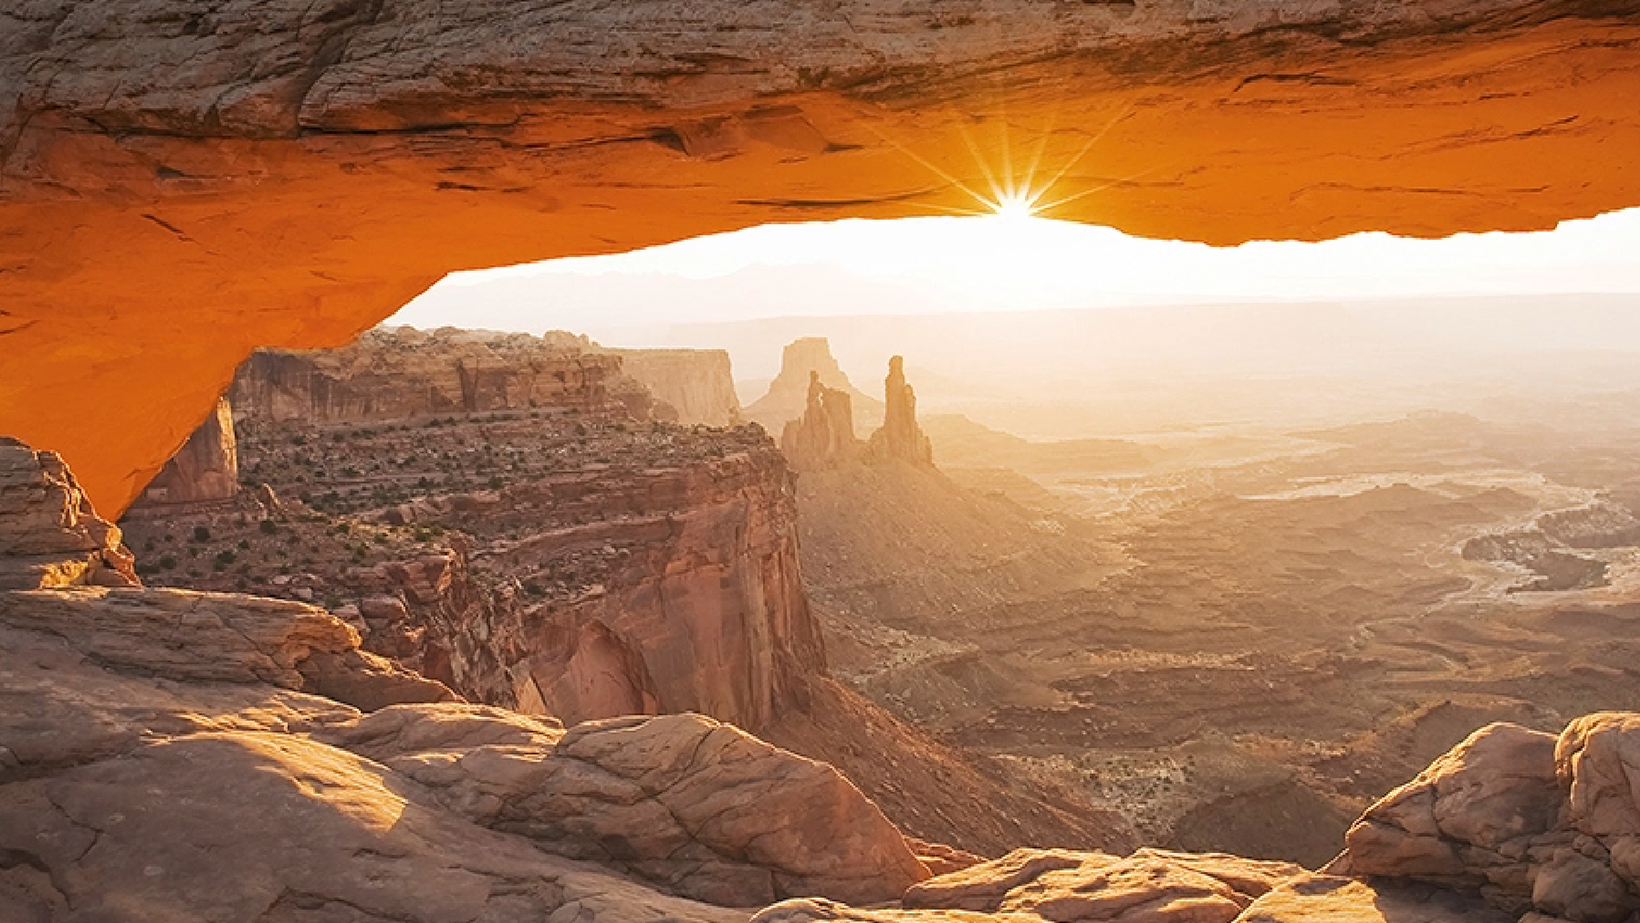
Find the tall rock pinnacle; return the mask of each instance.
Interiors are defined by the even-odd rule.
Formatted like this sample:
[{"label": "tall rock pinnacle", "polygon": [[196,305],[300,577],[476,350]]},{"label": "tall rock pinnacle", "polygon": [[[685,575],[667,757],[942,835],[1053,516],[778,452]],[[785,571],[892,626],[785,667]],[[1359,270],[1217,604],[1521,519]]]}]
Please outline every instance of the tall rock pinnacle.
[{"label": "tall rock pinnacle", "polygon": [[883,425],[872,435],[867,448],[868,457],[872,460],[898,459],[918,466],[933,467],[931,442],[916,421],[916,400],[913,388],[906,381],[903,368],[903,356],[893,356],[889,363],[889,372],[885,380],[885,416]]}]

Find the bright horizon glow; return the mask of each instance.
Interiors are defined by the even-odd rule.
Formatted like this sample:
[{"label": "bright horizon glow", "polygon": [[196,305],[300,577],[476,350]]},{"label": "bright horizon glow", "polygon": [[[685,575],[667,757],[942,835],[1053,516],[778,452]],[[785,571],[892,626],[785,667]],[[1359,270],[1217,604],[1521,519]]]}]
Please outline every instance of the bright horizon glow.
[{"label": "bright horizon glow", "polygon": [[447,325],[536,332],[554,328],[591,332],[693,322],[722,322],[768,317],[1004,311],[1204,302],[1346,300],[1640,292],[1640,208],[1562,223],[1553,231],[1465,233],[1438,240],[1408,239],[1371,231],[1323,242],[1257,241],[1230,248],[1136,238],[1115,230],[1036,217],[1029,194],[1000,192],[986,217],[938,217],[767,225],[614,255],[568,258],[450,275],[388,321],[427,328]]}]

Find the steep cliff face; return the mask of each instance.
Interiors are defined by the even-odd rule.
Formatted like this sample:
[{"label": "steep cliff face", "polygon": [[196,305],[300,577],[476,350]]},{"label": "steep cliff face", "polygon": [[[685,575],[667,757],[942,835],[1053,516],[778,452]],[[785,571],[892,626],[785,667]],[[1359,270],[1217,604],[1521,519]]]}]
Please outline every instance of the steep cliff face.
[{"label": "steep cliff face", "polygon": [[785,461],[766,443],[701,463],[643,470],[572,471],[516,482],[477,501],[475,509],[433,505],[410,515],[418,521],[464,526],[481,517],[480,534],[516,534],[473,553],[471,566],[482,573],[514,576],[521,588],[476,609],[453,579],[449,590],[432,594],[421,641],[423,662],[447,660],[453,685],[480,700],[578,720],[617,715],[698,711],[754,729],[804,698],[807,679],[825,672],[822,643],[803,594],[797,555],[795,493]]},{"label": "steep cliff face", "polygon": [[259,419],[322,422],[356,422],[397,419],[446,413],[466,413],[535,408],[596,414],[615,413],[627,405],[611,387],[620,370],[621,360],[523,334],[502,334],[446,328],[428,333],[403,327],[370,330],[347,346],[332,350],[257,350],[236,373],[228,398],[240,415]]},{"label": "steep cliff face", "polygon": [[238,491],[238,456],[231,407],[225,396],[179,451],[144,490],[138,504],[149,505],[201,502],[231,499]]},{"label": "steep cliff face", "polygon": [[677,422],[722,427],[741,423],[741,411],[734,387],[730,355],[724,350],[668,349],[607,349],[622,359],[622,372],[643,385],[655,398],[677,412]]},{"label": "steep cliff face", "polygon": [[[737,923],[749,915],[712,906],[755,908],[785,897],[822,897],[868,903],[888,902],[931,875],[907,838],[839,772],[700,715],[626,718],[575,725],[457,701],[449,689],[361,650],[357,631],[321,608],[286,600],[174,589],[77,587],[17,592],[0,588],[0,920],[61,921],[87,916],[106,919],[497,921],[564,919]],[[65,521],[32,505],[0,502],[0,574],[44,548],[62,546]],[[75,479],[52,455],[9,443],[0,447],[0,498],[11,499],[18,468],[70,486]]]},{"label": "steep cliff face", "polygon": [[[634,424],[622,414],[560,413],[558,407],[441,417],[384,418],[382,408],[407,406],[409,373],[391,376],[350,378],[346,408],[366,408],[367,423],[334,423],[335,401],[278,405],[309,414],[296,420],[248,416],[242,426],[246,478],[269,486],[230,506],[156,517],[150,509],[125,520],[136,540],[160,554],[155,580],[193,587],[228,588],[265,584],[270,592],[326,602],[363,630],[367,647],[436,677],[475,700],[578,720],[630,714],[694,711],[755,728],[801,700],[808,680],[825,672],[824,654],[799,575],[794,482],[779,450],[758,429],[704,430],[660,423]],[[398,369],[444,369],[443,362],[395,355]],[[336,368],[335,359],[308,357],[317,367]],[[510,369],[492,369],[497,379],[517,378]],[[381,382],[385,396],[365,390]]]}]

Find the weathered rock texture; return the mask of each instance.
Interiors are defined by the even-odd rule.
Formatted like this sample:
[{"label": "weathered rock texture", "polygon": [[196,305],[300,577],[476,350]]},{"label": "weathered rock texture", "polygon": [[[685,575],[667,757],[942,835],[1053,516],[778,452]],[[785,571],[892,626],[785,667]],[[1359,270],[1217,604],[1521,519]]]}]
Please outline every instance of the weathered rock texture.
[{"label": "weathered rock texture", "polygon": [[123,546],[119,528],[97,516],[90,501],[60,457],[53,452],[35,450],[17,440],[0,436],[0,590],[45,588],[89,584],[127,586],[139,584],[130,552]]},{"label": "weathered rock texture", "polygon": [[[771,434],[782,433],[786,424],[802,417],[808,411],[813,378],[817,374],[820,384],[826,388],[841,391],[849,398],[851,412],[859,412],[863,422],[874,422],[881,419],[883,404],[855,388],[831,353],[828,339],[821,337],[807,337],[793,341],[783,349],[781,370],[770,385],[767,393],[745,409],[746,418],[762,425]],[[850,428],[848,435],[852,439],[855,433]]]},{"label": "weathered rock texture", "polygon": [[490,548],[476,559],[479,567],[545,581],[580,566],[590,568],[542,603],[523,599],[477,619],[464,614],[432,624],[427,642],[448,645],[455,684],[482,699],[577,720],[618,715],[697,711],[755,729],[802,696],[805,679],[824,670],[823,646],[802,590],[797,551],[795,491],[780,453],[766,443],[708,463],[639,472],[568,472],[506,487],[477,511],[497,529],[516,519],[521,527],[550,509],[552,526]]},{"label": "weathered rock texture", "polygon": [[[164,589],[76,587],[0,594],[0,920],[392,920],[419,923],[545,919],[725,921],[745,918],[660,892],[687,895],[733,906],[757,906],[781,897],[811,895],[862,902],[891,901],[929,873],[899,831],[838,772],[698,715],[624,719],[576,726],[453,701],[449,689],[360,651],[357,631],[321,609],[284,600]],[[0,511],[9,542],[0,555],[56,540],[63,526],[25,506]]]},{"label": "weathered rock texture", "polygon": [[515,2],[200,0],[181,8],[159,0],[39,0],[0,12],[0,265],[7,361],[0,371],[0,429],[64,452],[105,510],[121,511],[178,448],[255,346],[334,346],[385,317],[448,271],[637,247],[773,221],[914,215],[983,208],[965,189],[989,194],[986,176],[1036,163],[1053,217],[1100,222],[1139,234],[1232,243],[1259,238],[1320,238],[1373,229],[1415,235],[1532,228],[1640,203],[1630,152],[1639,147],[1640,12],[1621,0],[1497,0],[1347,5],[1296,0],[1069,4],[971,0],[956,6],[861,0],[796,10],[778,1],[736,5]]},{"label": "weathered rock texture", "polygon": [[862,447],[854,432],[852,402],[848,391],[823,385],[819,371],[811,371],[806,410],[801,417],[786,424],[781,434],[781,448],[788,461],[799,471],[812,471],[835,467],[858,458]]},{"label": "weathered rock texture", "polygon": [[[729,726],[690,716],[599,723],[571,729],[497,709],[434,701],[451,698],[437,683],[393,671],[357,650],[353,630],[316,608],[252,597],[137,588],[0,592],[0,890],[0,920],[59,920],[87,914],[110,919],[359,919],[427,921],[538,919],[567,904],[599,919],[737,920],[654,889],[741,906],[804,893],[865,902],[891,899],[927,874],[900,835],[858,791],[831,768],[776,749]],[[307,668],[328,656],[316,683]],[[377,712],[368,716],[319,692]],[[548,857],[540,849],[597,863]]]},{"label": "weathered rock texture", "polygon": [[179,451],[165,465],[158,476],[145,487],[138,503],[152,505],[204,502],[231,499],[238,491],[238,460],[231,406],[226,398],[222,398]]},{"label": "weathered rock texture", "polygon": [[678,894],[727,906],[761,906],[790,895],[817,894],[863,903],[897,900],[907,887],[929,876],[898,831],[836,770],[771,746],[733,727],[696,715],[622,718],[582,723],[565,734],[491,708],[456,714],[446,707],[389,709],[320,735],[326,741],[366,755],[429,787],[453,810],[482,825],[527,837],[548,851],[622,869]]},{"label": "weathered rock texture", "polygon": [[609,386],[620,372],[620,360],[524,334],[506,334],[445,328],[428,333],[407,327],[372,329],[347,346],[329,350],[286,351],[266,349],[255,352],[236,373],[229,396],[236,413],[247,418],[272,421],[357,422],[516,409],[535,409],[594,414],[613,414],[622,406]]},{"label": "weathered rock texture", "polygon": [[1409,879],[1480,894],[1494,907],[1513,915],[1531,912],[1579,923],[1619,923],[1640,909],[1640,810],[1632,780],[1640,777],[1640,714],[1600,713],[1574,720],[1558,738],[1509,724],[1496,724],[1483,728],[1411,781],[1371,807],[1347,834],[1347,850],[1330,869],[1341,874]]},{"label": "weathered rock texture", "polygon": [[[346,510],[402,540],[420,534],[415,547],[386,560],[355,559],[345,544],[339,559],[301,567],[324,580],[306,583],[340,604],[351,601],[368,631],[366,646],[439,678],[471,699],[575,721],[624,715],[696,711],[755,730],[803,697],[807,680],[824,672],[824,648],[803,592],[798,560],[795,486],[782,454],[755,426],[714,433],[587,414],[552,414],[549,410],[412,420],[372,408],[369,426],[320,426],[326,415],[245,425],[246,470],[284,496],[307,496],[319,509]],[[401,396],[419,392],[399,378],[370,378],[365,371],[351,380],[347,407],[403,407]],[[254,528],[266,514],[248,511],[196,523],[219,535],[248,519],[250,542],[273,543]],[[425,343],[393,356],[405,367],[428,365],[416,353],[443,348]],[[433,528],[450,537],[441,546],[426,543]],[[335,360],[315,354],[306,360],[328,368]],[[146,538],[167,531],[144,525]]]},{"label": "weathered rock texture", "polygon": [[893,356],[889,363],[889,372],[885,380],[885,412],[882,426],[872,434],[866,448],[867,458],[876,461],[900,461],[923,467],[931,467],[933,463],[932,443],[917,422],[915,390],[905,380],[902,356]]},{"label": "weathered rock texture", "polygon": [[684,349],[606,349],[621,358],[623,373],[643,385],[656,400],[676,411],[676,422],[721,427],[741,423],[741,412],[734,386],[730,356],[726,350]]},{"label": "weathered rock texture", "polygon": [[957,923],[963,921],[998,920],[1008,923],[1076,923],[1102,921],[1136,923],[1230,923],[1272,889],[1305,876],[1303,868],[1285,863],[1253,861],[1225,855],[1197,855],[1143,849],[1125,858],[1060,850],[1020,849],[1000,859],[927,881],[908,890],[901,903],[905,910],[884,912],[861,911],[826,901],[798,900],[775,905],[753,918],[755,923],[806,923],[825,920],[877,921],[881,923]]}]

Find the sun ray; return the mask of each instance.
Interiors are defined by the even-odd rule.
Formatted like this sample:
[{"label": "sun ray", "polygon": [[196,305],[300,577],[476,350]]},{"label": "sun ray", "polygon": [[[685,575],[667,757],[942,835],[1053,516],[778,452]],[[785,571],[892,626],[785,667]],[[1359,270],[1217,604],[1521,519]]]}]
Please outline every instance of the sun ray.
[{"label": "sun ray", "polygon": [[999,195],[998,188],[998,181],[987,160],[972,137],[964,126],[959,125],[958,130],[960,135],[984,178],[987,185],[992,194],[992,198],[978,197],[978,201],[984,206],[995,209]]},{"label": "sun ray", "polygon": [[1024,197],[1033,203],[1048,190],[1047,185],[1038,190],[1035,186],[1036,175],[1046,151],[1049,142],[1057,128],[1058,119],[1062,104],[1056,100],[1047,120],[1045,129],[1039,134],[1039,138],[1025,172],[1025,186],[1023,192]]},{"label": "sun ray", "polygon": [[981,205],[990,204],[984,197],[962,181],[899,143],[878,129],[869,122],[864,122],[865,127],[881,140],[961,191]]},{"label": "sun ray", "polygon": [[1049,122],[1030,147],[1023,177],[1015,171],[1010,129],[1005,112],[997,118],[996,135],[1001,145],[989,155],[966,124],[957,124],[957,131],[974,164],[988,195],[900,143],[867,120],[861,123],[880,140],[972,199],[979,208],[972,210],[929,203],[917,203],[916,207],[953,215],[991,215],[1014,219],[1037,216],[1154,172],[1153,168],[1044,202],[1110,131],[1133,111],[1132,103],[1121,107],[1044,182],[1037,179],[1057,130],[1057,123],[1063,100],[1055,103]]},{"label": "sun ray", "polygon": [[1085,158],[1095,145],[1107,135],[1120,120],[1133,110],[1130,103],[1112,117],[1102,128],[1085,142],[1076,155],[1064,163],[1060,169],[1042,188],[1042,194],[1045,195]]},{"label": "sun ray", "polygon": [[1156,172],[1161,167],[1153,167],[1136,173],[1110,180],[1099,185],[1059,199],[1045,205],[1041,205],[1037,208],[1037,212],[1043,212],[1060,207],[1117,186],[1137,180]]}]

